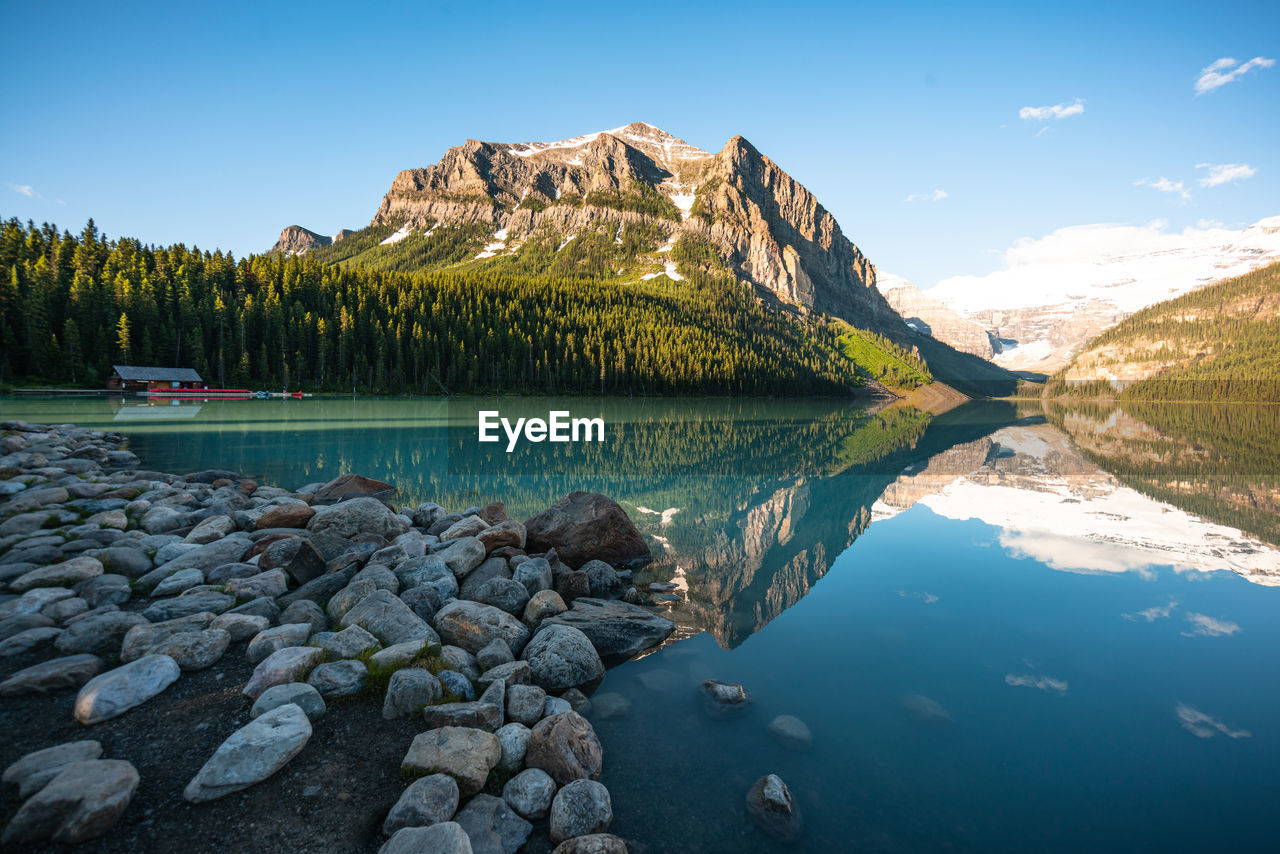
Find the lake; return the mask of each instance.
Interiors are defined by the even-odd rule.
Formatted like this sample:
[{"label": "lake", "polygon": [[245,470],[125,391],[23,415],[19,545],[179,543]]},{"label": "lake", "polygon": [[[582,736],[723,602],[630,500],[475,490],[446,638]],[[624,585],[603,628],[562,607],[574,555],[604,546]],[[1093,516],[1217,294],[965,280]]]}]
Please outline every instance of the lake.
[{"label": "lake", "polygon": [[[227,467],[291,489],[353,470],[397,484],[402,504],[432,500],[454,509],[502,499],[513,518],[525,518],[575,489],[598,490],[620,502],[651,541],[656,560],[635,578],[675,584],[664,606],[680,627],[663,649],[609,671],[598,693],[620,694],[631,706],[625,717],[593,721],[605,747],[604,781],[614,797],[615,831],[646,851],[784,851],[749,824],[743,798],[758,776],[777,772],[791,788],[807,825],[799,849],[881,851],[1272,850],[1274,796],[1280,785],[1280,422],[1274,407],[1050,407],[976,402],[936,417],[901,404],[873,410],[833,401],[542,399],[342,399],[152,404],[126,399],[0,397],[0,418],[88,425],[125,432],[144,467],[174,472]],[[478,409],[497,409],[511,418],[561,409],[606,420],[606,440],[600,444],[481,445],[475,440]],[[753,698],[749,714],[726,722],[707,718],[694,691],[707,678],[743,683]],[[773,739],[767,725],[782,713],[802,719],[812,732],[813,749],[794,753]]]}]

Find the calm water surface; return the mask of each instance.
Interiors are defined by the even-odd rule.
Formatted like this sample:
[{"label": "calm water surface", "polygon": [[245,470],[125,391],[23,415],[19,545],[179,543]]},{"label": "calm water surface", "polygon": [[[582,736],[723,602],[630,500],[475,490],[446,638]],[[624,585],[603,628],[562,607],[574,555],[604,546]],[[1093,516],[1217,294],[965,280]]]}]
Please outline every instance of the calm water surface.
[{"label": "calm water surface", "polygon": [[[1274,850],[1274,795],[1280,788],[1280,472],[1280,420],[1268,408],[1018,409],[1006,404],[976,404],[936,417],[903,406],[874,411],[828,402],[729,401],[363,400],[328,399],[149,405],[124,399],[0,398],[0,417],[91,425],[126,432],[146,468],[179,471],[229,467],[290,488],[354,470],[398,484],[404,504],[431,499],[454,508],[504,499],[514,517],[529,515],[573,489],[598,489],[619,501],[649,537],[657,559],[637,581],[673,581],[678,599],[669,610],[681,628],[664,649],[609,671],[600,692],[619,692],[633,704],[627,718],[595,722],[607,752],[604,776],[615,802],[615,830],[648,851],[782,851],[749,825],[742,799],[761,774],[778,772],[791,787],[807,823],[800,849],[877,851]],[[569,407],[575,416],[603,416],[610,430],[602,445],[526,445],[511,455],[474,441],[477,408],[519,417]],[[695,688],[705,677],[744,683],[753,696],[752,711],[736,721],[710,721],[699,708]],[[813,730],[813,751],[792,753],[770,739],[766,725],[776,714],[795,714]]]}]

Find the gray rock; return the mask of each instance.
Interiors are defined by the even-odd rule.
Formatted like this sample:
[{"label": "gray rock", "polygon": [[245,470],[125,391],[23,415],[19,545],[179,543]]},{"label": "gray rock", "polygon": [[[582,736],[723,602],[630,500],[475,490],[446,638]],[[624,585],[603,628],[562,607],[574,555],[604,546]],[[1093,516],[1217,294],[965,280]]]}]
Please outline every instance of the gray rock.
[{"label": "gray rock", "polygon": [[791,843],[799,839],[803,831],[803,821],[800,813],[787,786],[777,775],[769,774],[759,779],[752,787],[746,797],[747,811],[753,822],[768,835],[782,842]]},{"label": "gray rock", "polygon": [[60,563],[32,570],[10,582],[10,587],[13,591],[21,593],[40,587],[69,587],[78,583],[103,574],[105,569],[98,559],[82,555]]},{"label": "gray rock", "polygon": [[462,700],[474,700],[476,696],[475,689],[471,681],[464,675],[452,670],[444,670],[437,674],[443,690]]},{"label": "gray rock", "polygon": [[615,692],[607,692],[595,695],[590,702],[594,718],[604,721],[624,719],[630,715],[632,704],[627,698]]},{"label": "gray rock", "polygon": [[474,854],[469,838],[461,826],[454,822],[444,822],[424,827],[409,827],[398,830],[387,843],[380,848],[378,854]]},{"label": "gray rock", "polygon": [[272,628],[265,629],[251,639],[246,650],[246,657],[252,663],[260,662],[279,650],[291,647],[299,647],[306,643],[310,635],[310,626],[304,622],[297,624],[287,624]]},{"label": "gray rock", "polygon": [[475,535],[489,552],[499,548],[508,547],[518,549],[523,549],[526,542],[526,531],[522,523],[514,520],[504,520],[480,531]]},{"label": "gray rock", "polygon": [[55,643],[58,650],[65,655],[88,653],[98,655],[114,654],[120,651],[123,638],[132,627],[149,624],[144,614],[117,612],[104,613],[79,620],[69,625]]},{"label": "gray rock", "polygon": [[460,793],[464,796],[474,795],[482,789],[490,772],[501,757],[501,749],[497,738],[493,733],[473,728],[443,727],[419,734],[414,739],[402,763],[402,771],[418,774],[446,773],[458,782]]},{"label": "gray rock", "polygon": [[235,522],[227,515],[215,515],[205,519],[195,526],[188,535],[184,538],[184,542],[200,544],[207,544],[219,539],[236,530]]},{"label": "gray rock", "polygon": [[511,685],[506,690],[506,716],[509,720],[531,726],[535,725],[543,716],[547,693],[542,687],[527,685]]},{"label": "gray rock", "polygon": [[528,726],[518,723],[508,723],[497,730],[495,734],[499,740],[501,751],[501,755],[497,768],[507,774],[514,774],[523,767],[531,731]]},{"label": "gray rock", "polygon": [[460,800],[459,788],[455,780],[446,774],[432,774],[414,781],[406,788],[390,811],[382,827],[382,832],[389,836],[406,827],[426,827],[451,820],[457,811]]},{"label": "gray rock", "polygon": [[89,608],[96,608],[108,604],[123,604],[131,598],[132,592],[129,580],[126,576],[118,574],[104,574],[88,580],[80,585],[79,594],[88,604]]},{"label": "gray rock", "polygon": [[588,577],[590,593],[591,597],[608,597],[613,596],[621,592],[623,585],[614,568],[605,562],[598,560],[591,560],[580,567],[579,571],[586,573]]},{"label": "gray rock", "polygon": [[189,593],[153,603],[142,614],[151,622],[159,622],[203,612],[218,614],[228,610],[235,604],[234,598],[228,595],[210,591],[202,591]]},{"label": "gray rock", "polygon": [[458,521],[463,518],[462,514],[454,513],[442,513],[437,515],[435,520],[427,529],[428,536],[438,536]]},{"label": "gray rock", "polygon": [[489,528],[489,524],[477,516],[469,516],[461,519],[439,534],[440,541],[442,542],[474,537]]},{"label": "gray rock", "polygon": [[139,775],[131,763],[121,760],[104,760],[96,759],[68,765],[39,791],[23,804],[4,832],[3,844],[17,846],[33,846],[38,842],[79,843],[99,837],[109,830],[128,806],[139,782]]},{"label": "gray rock", "polygon": [[204,583],[204,576],[202,570],[195,568],[179,569],[158,582],[149,594],[154,598],[173,596]]},{"label": "gray rock", "polygon": [[[446,597],[442,596],[434,581],[431,585],[421,585],[410,588],[400,595],[401,600],[416,614],[430,624],[434,619],[435,615],[443,604]],[[456,583],[449,574],[448,580],[453,583],[455,596],[456,594]]]},{"label": "gray rock", "polygon": [[226,631],[230,637],[231,642],[248,641],[269,627],[270,622],[266,616],[242,614],[223,613],[215,617],[208,628]]},{"label": "gray rock", "polygon": [[440,651],[441,656],[451,669],[463,674],[473,681],[479,679],[480,671],[477,658],[471,653],[459,647],[450,645],[443,645]]},{"label": "gray rock", "polygon": [[376,592],[377,587],[373,580],[368,579],[354,580],[336,593],[329,601],[326,610],[328,617],[335,622],[341,621],[350,610],[360,603],[363,599]]},{"label": "gray rock", "polygon": [[724,719],[737,716],[746,712],[750,706],[750,695],[740,683],[724,683],[713,680],[705,680],[700,685],[699,692],[705,712],[714,719]]},{"label": "gray rock", "polygon": [[476,591],[474,597],[476,601],[496,607],[518,617],[522,615],[529,598],[529,593],[522,584],[507,578],[497,577],[488,580]]},{"label": "gray rock", "polygon": [[502,726],[504,717],[504,703],[505,685],[499,681],[483,694],[476,701],[449,703],[425,707],[422,713],[426,726],[433,728],[449,726],[474,728],[494,732]]},{"label": "gray rock", "polygon": [[279,620],[281,624],[295,623],[305,623],[310,625],[312,633],[324,631],[328,628],[328,620],[324,611],[318,604],[311,600],[303,599],[290,604],[280,613]]},{"label": "gray rock", "polygon": [[305,677],[321,660],[324,654],[321,650],[311,647],[287,647],[271,654],[256,667],[249,681],[242,690],[244,694],[255,700],[267,689],[276,685],[292,682]]},{"label": "gray rock", "polygon": [[358,497],[332,505],[319,507],[307,525],[307,530],[317,534],[326,532],[349,538],[362,534],[374,534],[389,540],[409,530],[409,522],[391,510],[378,499],[370,497]]},{"label": "gray rock", "polygon": [[482,673],[477,680],[477,685],[481,691],[487,690],[495,682],[501,681],[508,685],[531,685],[530,669],[527,661],[515,661],[504,665],[500,665]]},{"label": "gray rock", "polygon": [[951,714],[936,701],[929,697],[917,694],[903,696],[900,702],[903,709],[914,722],[926,726],[945,726],[953,721]]},{"label": "gray rock", "polygon": [[78,688],[101,671],[102,661],[97,656],[82,654],[52,659],[17,671],[0,683],[0,697],[9,697],[33,694],[44,694],[72,688]]},{"label": "gray rock", "polygon": [[675,630],[675,623],[643,608],[618,601],[608,601],[592,598],[577,598],[567,612],[545,619],[544,625],[548,623],[573,626],[581,630],[589,639],[604,662],[615,663],[630,658],[661,643]]},{"label": "gray rock", "polygon": [[570,711],[544,718],[532,729],[525,760],[527,767],[540,768],[552,776],[562,786],[576,779],[598,779],[603,763],[603,751],[596,733],[587,720],[574,712]]},{"label": "gray rock", "polygon": [[280,614],[280,609],[273,599],[266,597],[259,597],[229,610],[224,613],[267,617],[269,622],[277,622]]},{"label": "gray rock", "polygon": [[409,664],[431,645],[427,640],[417,640],[389,646],[370,656],[369,663],[371,670],[379,672],[385,672],[398,669]]},{"label": "gray rock", "polygon": [[554,780],[544,770],[531,768],[520,772],[510,779],[503,788],[503,799],[518,814],[527,820],[534,821],[544,818],[548,815],[557,788]]},{"label": "gray rock", "polygon": [[35,628],[47,628],[54,627],[54,621],[38,613],[29,613],[14,616],[0,620],[0,641],[6,640],[21,632]]},{"label": "gray rock", "polygon": [[284,571],[279,569],[273,569],[250,577],[230,580],[226,584],[226,592],[234,596],[239,600],[247,600],[263,597],[273,599],[284,594],[288,588],[288,577]]},{"label": "gray rock", "polygon": [[475,854],[515,854],[526,842],[532,831],[532,825],[513,811],[503,799],[481,793],[476,796],[460,810],[454,820],[466,831]]},{"label": "gray rock", "polygon": [[425,706],[438,702],[443,695],[443,690],[440,680],[426,669],[408,668],[394,672],[389,681],[383,707],[383,718],[389,720],[404,716],[418,715]]},{"label": "gray rock", "polygon": [[319,691],[321,695],[327,699],[352,696],[359,693],[368,681],[368,668],[363,662],[352,660],[342,660],[318,665],[312,670],[307,681]]},{"label": "gray rock", "polygon": [[54,746],[26,754],[6,768],[1,779],[6,783],[17,785],[19,789],[19,797],[24,799],[38,791],[71,764],[100,758],[103,751],[101,743],[93,740],[83,740]]},{"label": "gray rock", "polygon": [[435,630],[392,593],[386,590],[378,590],[362,600],[339,621],[341,626],[358,625],[368,631],[383,644],[388,646],[415,640],[425,640],[439,644],[440,639]]},{"label": "gray rock", "polygon": [[778,715],[768,725],[768,732],[783,746],[797,752],[805,752],[811,749],[813,741],[811,732],[805,723],[798,718],[790,715]]},{"label": "gray rock", "polygon": [[593,780],[579,779],[568,783],[556,793],[550,809],[550,830],[552,841],[558,843],[570,838],[603,832],[608,829],[613,817],[609,792],[603,784]]},{"label": "gray rock", "polygon": [[313,685],[302,682],[291,682],[274,686],[265,690],[255,701],[250,711],[251,717],[256,718],[278,707],[290,704],[296,705],[313,721],[323,716],[327,709],[324,699]]},{"label": "gray rock", "polygon": [[[518,564],[513,571],[513,579],[525,587],[531,599],[543,591],[550,591],[553,583],[553,576],[549,562],[543,558],[532,558]],[[557,593],[556,598],[560,598]]]},{"label": "gray rock", "polygon": [[234,562],[219,565],[207,571],[205,575],[207,582],[211,584],[221,584],[237,579],[249,578],[258,574],[262,571],[258,565],[246,563]]},{"label": "gray rock", "polygon": [[183,527],[187,524],[189,513],[170,506],[162,505],[150,508],[140,519],[140,527],[150,534],[160,534]]},{"label": "gray rock", "polygon": [[504,664],[514,661],[514,656],[504,640],[496,638],[476,653],[476,659],[480,667],[486,670]]},{"label": "gray rock", "polygon": [[74,718],[82,724],[90,725],[114,718],[158,695],[179,678],[181,672],[177,663],[167,655],[149,655],[96,676],[83,686],[77,696],[74,708]]},{"label": "gray rock", "polygon": [[239,562],[252,543],[242,534],[235,534],[205,545],[189,548],[170,560],[162,561],[163,549],[157,553],[157,571],[164,570],[167,574],[178,570],[192,568],[199,569],[203,572],[225,564]]},{"label": "gray rock", "polygon": [[436,554],[452,572],[458,580],[462,580],[484,561],[487,553],[483,544],[477,539],[473,537],[464,537],[452,541],[443,549]]},{"label": "gray rock", "polygon": [[530,664],[532,682],[557,695],[570,688],[591,684],[603,676],[604,666],[597,652],[588,638],[583,632],[572,626],[545,623],[522,652],[521,658]]},{"label": "gray rock", "polygon": [[63,630],[52,627],[39,627],[25,630],[14,635],[0,643],[0,658],[21,654],[45,646],[53,642],[63,634]]},{"label": "gray rock", "polygon": [[368,580],[374,583],[375,589],[386,590],[393,594],[398,594],[401,586],[398,577],[388,566],[371,563],[355,575],[352,580],[353,584],[362,580]]},{"label": "gray rock", "polygon": [[551,854],[629,854],[626,842],[616,835],[604,833],[605,834],[590,834],[569,839],[557,845]]},{"label": "gray rock", "polygon": [[270,777],[301,751],[313,732],[308,716],[295,704],[286,704],[266,712],[232,734],[197,773],[184,790],[184,799],[192,803],[207,802],[246,788]]},{"label": "gray rock", "polygon": [[131,579],[139,578],[151,570],[153,566],[151,559],[145,552],[139,549],[120,546],[114,546],[103,550],[96,555],[109,572],[125,576]]},{"label": "gray rock", "polygon": [[325,653],[327,659],[355,659],[367,653],[373,653],[383,647],[374,636],[359,626],[353,625],[331,635],[317,644]]},{"label": "gray rock", "polygon": [[517,619],[507,612],[489,605],[461,600],[456,600],[444,606],[436,615],[435,627],[445,643],[458,646],[474,654],[495,639],[502,639],[514,653],[522,650],[529,637],[529,630]]},{"label": "gray rock", "polygon": [[[189,617],[169,624],[144,625],[134,626],[126,635],[122,643],[121,660],[125,662],[133,661],[148,655],[168,655],[186,672],[196,671],[209,667],[222,657],[230,643],[231,635],[222,629],[194,628],[199,624],[181,625]],[[210,615],[194,615],[199,618]],[[207,619],[202,622],[208,624]]]},{"label": "gray rock", "polygon": [[482,587],[489,581],[495,578],[512,579],[512,572],[507,561],[501,557],[495,556],[485,560],[468,574],[460,583],[457,598],[475,601]]}]

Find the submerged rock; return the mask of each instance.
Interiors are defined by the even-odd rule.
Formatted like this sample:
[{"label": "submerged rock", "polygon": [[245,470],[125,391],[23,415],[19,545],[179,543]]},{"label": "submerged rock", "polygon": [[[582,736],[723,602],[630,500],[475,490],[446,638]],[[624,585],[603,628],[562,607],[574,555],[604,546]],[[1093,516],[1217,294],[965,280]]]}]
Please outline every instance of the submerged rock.
[{"label": "submerged rock", "polygon": [[752,787],[746,797],[747,811],[753,822],[768,835],[780,841],[790,843],[799,839],[803,831],[803,820],[788,788],[778,775],[770,774],[759,779]]},{"label": "submerged rock", "polygon": [[917,694],[903,696],[900,702],[902,708],[912,720],[919,724],[937,726],[951,723],[953,719],[950,713],[932,698]]},{"label": "submerged rock", "polygon": [[780,744],[789,749],[799,752],[805,752],[812,748],[813,738],[808,726],[798,718],[791,715],[778,715],[768,725],[768,731]]},{"label": "submerged rock", "polygon": [[713,680],[704,680],[700,686],[699,693],[702,700],[704,709],[713,719],[724,719],[737,716],[746,712],[750,705],[750,695],[740,683],[724,683]]}]

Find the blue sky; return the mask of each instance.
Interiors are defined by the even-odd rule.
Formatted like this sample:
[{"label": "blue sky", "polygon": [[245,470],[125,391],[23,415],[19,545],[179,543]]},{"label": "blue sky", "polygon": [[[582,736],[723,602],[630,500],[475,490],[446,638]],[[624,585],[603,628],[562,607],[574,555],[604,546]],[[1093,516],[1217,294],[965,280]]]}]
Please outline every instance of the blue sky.
[{"label": "blue sky", "polygon": [[[246,253],[268,249],[282,227],[295,222],[324,233],[367,225],[397,170],[428,165],[466,138],[506,141],[552,140],[644,120],[711,151],[739,132],[813,191],[876,265],[927,286],[948,275],[988,273],[1013,241],[1084,223],[1167,221],[1174,230],[1208,220],[1237,227],[1280,212],[1280,65],[1256,64],[1231,77],[1248,60],[1280,58],[1280,3],[1020,4],[647,3],[312,4],[6,5],[6,80],[0,96],[0,213],[78,230],[91,215],[107,233]],[[1238,61],[1213,71],[1230,81],[1197,95],[1200,72],[1224,57]],[[1234,179],[1205,187],[1212,166],[1249,167],[1220,173]]]}]

